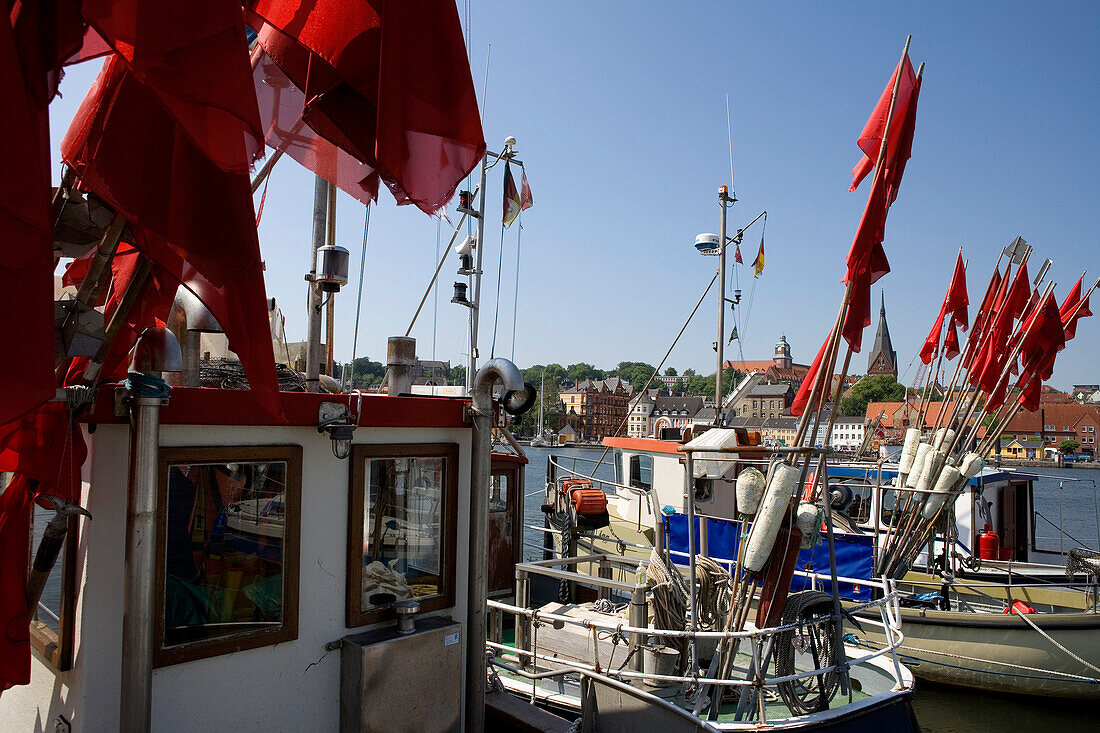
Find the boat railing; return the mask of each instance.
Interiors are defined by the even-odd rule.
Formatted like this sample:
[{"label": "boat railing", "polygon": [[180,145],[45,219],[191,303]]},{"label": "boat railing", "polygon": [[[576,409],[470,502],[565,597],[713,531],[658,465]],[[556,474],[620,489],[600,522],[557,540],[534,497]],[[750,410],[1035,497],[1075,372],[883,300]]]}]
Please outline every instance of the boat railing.
[{"label": "boat railing", "polygon": [[[768,658],[776,635],[791,632],[801,633],[809,627],[821,625],[832,630],[836,621],[832,614],[769,628],[738,631],[715,631],[655,628],[648,625],[647,585],[613,580],[608,571],[616,567],[637,571],[646,562],[633,558],[602,554],[522,563],[516,565],[516,605],[489,600],[490,613],[512,615],[516,620],[514,645],[504,644],[502,639],[491,639],[487,645],[497,655],[514,655],[519,668],[538,667],[540,663],[561,665],[562,669],[530,676],[533,681],[577,671],[601,673],[619,680],[646,680],[657,683],[678,683],[727,687],[773,688],[778,685],[830,673],[845,674],[847,668],[881,658],[892,662],[896,686],[899,690],[904,678],[896,651],[902,643],[899,596],[893,582],[838,578],[841,582],[858,582],[874,585],[883,592],[876,600],[846,606],[847,613],[863,612],[859,622],[880,628],[887,644],[857,656],[839,655],[835,664],[785,675],[768,675],[755,671],[741,679],[729,679],[696,674],[660,674],[643,671],[642,651],[651,638],[680,639],[696,643],[702,640],[715,640],[724,644],[733,644],[734,654],[741,643],[747,643],[756,671],[761,667],[760,661]],[[561,580],[596,589],[598,598],[609,598],[613,593],[629,597],[626,621],[617,622],[575,617],[562,613],[530,607],[531,578],[535,575]],[[591,637],[592,663],[550,655],[539,651],[538,629],[548,624],[559,630],[565,625],[583,628]],[[581,575],[571,569],[583,563],[597,564],[600,574]],[[616,670],[612,668],[618,644],[626,644],[627,656]],[[878,619],[866,611],[878,609]]]},{"label": "boat railing", "polygon": [[[660,517],[660,510],[655,493],[652,489],[625,484],[611,480],[595,477],[594,473],[600,462],[593,459],[577,456],[559,457],[552,454],[548,456],[546,489],[548,498],[554,486],[567,479],[582,479],[590,481],[592,485],[610,496],[617,496],[624,492],[635,495],[639,499],[636,523],[639,530],[643,527],[642,505],[648,506],[650,517]],[[594,464],[591,475],[577,469],[576,461]],[[572,468],[563,464],[565,460],[574,462]]]}]

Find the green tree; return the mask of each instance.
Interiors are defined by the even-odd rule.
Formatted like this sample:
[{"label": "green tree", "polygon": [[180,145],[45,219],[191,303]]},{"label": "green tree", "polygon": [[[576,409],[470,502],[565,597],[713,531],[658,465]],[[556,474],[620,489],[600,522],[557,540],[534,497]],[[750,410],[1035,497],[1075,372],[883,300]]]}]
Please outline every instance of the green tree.
[{"label": "green tree", "polygon": [[578,382],[588,379],[599,380],[605,377],[606,373],[598,369],[591,364],[580,363],[569,365],[566,370],[568,379]]},{"label": "green tree", "polygon": [[654,374],[655,368],[650,364],[643,362],[637,362],[623,361],[618,364],[616,368],[611,374],[629,382],[637,390],[641,390]]},{"label": "green tree", "polygon": [[666,368],[665,373],[664,371],[664,376],[678,376],[678,372],[675,368],[670,366],[671,367]]},{"label": "green tree", "polygon": [[1059,451],[1066,455],[1074,453],[1080,448],[1080,444],[1077,440],[1071,439],[1065,439],[1059,445]]},{"label": "green tree", "polygon": [[[350,388],[364,388],[380,385],[385,378],[386,368],[384,364],[371,360],[367,357],[359,357],[352,362],[348,379]],[[337,364],[335,371],[337,377],[342,377],[346,365]]]},{"label": "green tree", "polygon": [[875,375],[862,378],[849,390],[840,402],[840,414],[847,416],[864,416],[868,402],[903,401],[906,395],[906,390],[892,375]]},{"label": "green tree", "polygon": [[450,372],[449,383],[451,385],[465,385],[466,381],[466,369],[465,365],[453,365]]}]

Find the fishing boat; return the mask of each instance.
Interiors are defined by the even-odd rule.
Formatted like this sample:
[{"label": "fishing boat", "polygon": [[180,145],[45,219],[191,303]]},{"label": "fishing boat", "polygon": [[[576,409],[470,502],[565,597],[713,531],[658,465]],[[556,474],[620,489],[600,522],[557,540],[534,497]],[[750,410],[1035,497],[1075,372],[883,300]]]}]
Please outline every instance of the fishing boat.
[{"label": "fishing boat", "polygon": [[[348,251],[334,244],[336,186],[367,204],[380,176],[401,200],[435,213],[479,164],[485,192],[486,150],[456,6],[450,2],[400,5],[354,17],[307,8],[289,18],[281,4],[190,4],[182,38],[175,27],[131,35],[135,3],[69,5],[51,16],[71,37],[43,34],[34,7],[2,26],[5,114],[45,121],[45,103],[26,90],[55,90],[63,62],[76,62],[85,32],[107,57],[61,148],[67,168],[54,192],[35,166],[51,159],[48,141],[29,131],[21,138],[30,158],[5,171],[5,184],[41,206],[42,231],[30,237],[3,211],[0,234],[13,247],[27,245],[29,268],[6,293],[22,312],[8,312],[3,328],[19,327],[22,355],[0,385],[0,562],[0,610],[7,631],[0,642],[0,730],[125,731],[261,728],[267,730],[484,730],[498,719],[495,694],[486,705],[485,617],[487,596],[510,599],[522,516],[522,454],[493,454],[491,435],[504,414],[529,411],[535,396],[511,361],[477,359],[478,327],[472,322],[468,390],[458,397],[413,395],[416,340],[400,335],[389,340],[387,394],[341,393],[321,348],[322,313],[347,283]],[[252,197],[283,153],[317,172],[309,274],[309,335],[304,375],[275,364],[273,340],[285,347],[266,292]],[[310,87],[324,122],[302,120],[305,83],[282,53],[327,71],[340,99]],[[224,333],[233,355],[218,362],[216,387],[200,387],[203,333]],[[74,293],[54,303],[47,283],[61,256]],[[250,183],[245,141],[277,149]],[[368,104],[401,142],[400,151],[374,139],[376,125],[360,113]],[[485,197],[464,193],[464,215],[484,220]],[[340,62],[322,59],[317,43],[336,37]],[[377,105],[377,94],[396,74],[403,80]],[[403,90],[424,81],[414,103]],[[488,158],[514,162],[509,148]],[[379,57],[380,22],[389,41]]]},{"label": "fishing boat", "polygon": [[[898,592],[884,585],[861,609],[893,644],[863,651],[842,640],[839,596],[812,589],[775,593],[788,548],[781,534],[759,574],[741,576],[742,561],[722,559],[725,543],[755,548],[752,531],[707,534],[714,520],[700,516],[700,552],[658,539],[656,547],[647,548],[605,536],[614,549],[570,552],[516,565],[516,602],[490,602],[492,616],[514,619],[514,633],[492,635],[489,646],[499,654],[492,662],[500,687],[558,709],[580,714],[585,699],[595,699],[598,710],[615,709],[631,724],[647,720],[638,711],[638,700],[624,698],[626,689],[650,702],[644,715],[665,714],[667,730],[860,730],[870,728],[917,730],[909,703],[914,683],[894,652],[902,641],[896,620]],[[643,496],[646,492],[628,484],[587,478],[579,472],[563,470],[553,456],[548,464],[546,510],[567,542],[579,542],[591,548],[610,519],[609,504],[617,495]],[[721,453],[721,466],[734,461],[768,470],[769,451],[749,450],[738,458],[717,445],[677,444],[689,470],[680,472],[681,491],[695,492],[694,470]],[[817,460],[821,449],[791,449],[783,456]],[[828,583],[828,568],[820,575],[795,571],[808,582]],[[693,501],[686,498],[688,522],[694,521]],[[701,577],[697,589],[680,574],[686,570],[686,578]],[[762,612],[753,600],[759,581]],[[496,621],[489,627],[503,630],[509,624]]]}]

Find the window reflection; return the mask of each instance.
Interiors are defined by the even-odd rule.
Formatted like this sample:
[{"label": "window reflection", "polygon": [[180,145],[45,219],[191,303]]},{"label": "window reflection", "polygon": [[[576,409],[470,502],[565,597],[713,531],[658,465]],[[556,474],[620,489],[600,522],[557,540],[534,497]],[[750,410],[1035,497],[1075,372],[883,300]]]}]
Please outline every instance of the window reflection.
[{"label": "window reflection", "polygon": [[508,474],[498,474],[491,477],[489,496],[489,508],[490,512],[505,512],[508,508]]},{"label": "window reflection", "polygon": [[164,643],[165,647],[278,626],[283,623],[287,462],[281,461],[170,464],[168,475],[164,603]]},{"label": "window reflection", "polygon": [[368,479],[368,492],[364,506],[361,599],[363,612],[390,606],[395,601],[413,598],[421,600],[438,596],[443,592],[442,578],[443,556],[442,541],[445,459],[441,457],[404,457],[400,458],[367,458],[365,466]]}]

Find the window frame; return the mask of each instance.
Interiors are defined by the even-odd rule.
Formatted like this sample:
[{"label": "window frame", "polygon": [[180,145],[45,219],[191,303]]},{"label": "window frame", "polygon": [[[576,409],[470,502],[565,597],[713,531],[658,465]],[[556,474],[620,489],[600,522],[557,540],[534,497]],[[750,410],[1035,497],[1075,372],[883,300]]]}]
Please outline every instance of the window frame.
[{"label": "window frame", "polygon": [[[30,609],[29,636],[31,647],[38,652],[54,671],[63,672],[72,670],[75,641],[75,614],[77,602],[77,550],[79,543],[79,516],[71,515],[68,519],[68,526],[65,538],[52,572],[61,572],[60,605],[58,616],[58,629],[55,633],[47,624],[37,619],[37,607]],[[38,547],[31,541],[28,548],[27,574],[28,578]],[[31,528],[33,532],[34,511],[49,512],[32,502],[29,510],[32,514]],[[44,522],[53,518],[44,516]]]},{"label": "window frame", "polygon": [[[288,445],[160,447],[158,457],[157,552],[155,570],[154,633],[153,666],[157,668],[291,641],[298,639],[299,579],[301,543],[301,497],[303,454],[302,445]],[[167,550],[167,523],[169,466],[178,463],[202,463],[257,462],[262,461],[287,463],[283,556],[284,574],[282,586],[283,622],[280,628],[258,630],[215,639],[193,641],[165,648],[164,612]]]},{"label": "window frame", "polygon": [[443,515],[443,553],[441,574],[442,592],[436,597],[420,602],[422,613],[454,607],[456,597],[457,521],[459,488],[458,477],[459,447],[457,443],[408,443],[404,444],[357,444],[352,446],[351,461],[351,481],[348,494],[348,521],[345,596],[345,622],[347,629],[396,619],[396,610],[391,606],[364,611],[361,607],[362,585],[362,551],[364,535],[363,516],[367,493],[365,463],[366,458],[444,458],[444,474],[448,485],[444,487]]}]

